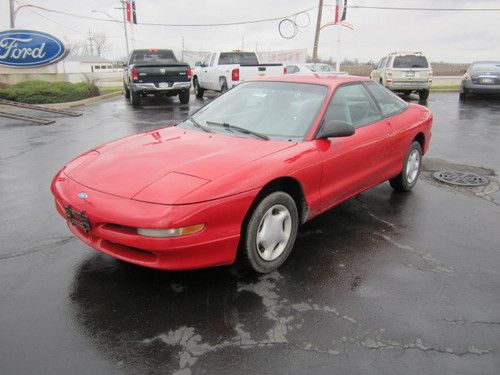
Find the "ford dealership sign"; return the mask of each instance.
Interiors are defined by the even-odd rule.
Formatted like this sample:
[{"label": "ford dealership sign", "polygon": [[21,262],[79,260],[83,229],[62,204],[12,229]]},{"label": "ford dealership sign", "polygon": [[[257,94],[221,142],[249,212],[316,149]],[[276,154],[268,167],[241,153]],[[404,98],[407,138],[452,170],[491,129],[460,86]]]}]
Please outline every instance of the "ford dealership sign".
[{"label": "ford dealership sign", "polygon": [[55,37],[43,32],[27,30],[9,30],[0,32],[0,65],[12,67],[36,67],[51,64],[66,56],[67,51],[63,43]]}]

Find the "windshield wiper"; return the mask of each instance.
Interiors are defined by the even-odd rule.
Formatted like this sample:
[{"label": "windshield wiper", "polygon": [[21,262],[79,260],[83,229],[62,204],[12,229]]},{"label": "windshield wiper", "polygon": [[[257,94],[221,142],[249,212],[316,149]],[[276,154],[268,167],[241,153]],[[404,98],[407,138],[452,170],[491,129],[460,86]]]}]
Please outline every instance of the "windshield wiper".
[{"label": "windshield wiper", "polygon": [[269,137],[263,134],[244,128],[224,122],[224,123],[217,122],[211,121],[206,121],[206,124],[215,125],[223,127],[230,130],[235,130],[245,134],[248,134],[253,135],[261,139],[267,140],[271,139]]},{"label": "windshield wiper", "polygon": [[210,133],[212,133],[212,131],[211,131],[207,128],[198,123],[197,121],[192,118],[192,116],[188,116],[187,119],[191,121],[195,127],[196,127],[203,130],[204,131]]}]

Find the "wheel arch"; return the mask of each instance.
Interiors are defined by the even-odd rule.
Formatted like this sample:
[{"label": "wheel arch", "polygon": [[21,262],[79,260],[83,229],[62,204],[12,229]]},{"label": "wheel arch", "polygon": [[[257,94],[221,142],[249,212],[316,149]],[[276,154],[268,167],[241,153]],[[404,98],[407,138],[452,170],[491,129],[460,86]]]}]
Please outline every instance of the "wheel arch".
[{"label": "wheel arch", "polygon": [[416,141],[420,144],[422,151],[423,154],[426,150],[425,137],[424,133],[420,132],[413,138],[412,143]]}]

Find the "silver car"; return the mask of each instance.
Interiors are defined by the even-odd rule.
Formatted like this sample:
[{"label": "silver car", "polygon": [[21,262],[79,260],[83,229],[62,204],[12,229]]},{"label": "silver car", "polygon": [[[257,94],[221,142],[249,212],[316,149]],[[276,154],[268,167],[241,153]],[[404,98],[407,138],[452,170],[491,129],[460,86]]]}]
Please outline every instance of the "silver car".
[{"label": "silver car", "polygon": [[474,62],[470,65],[462,78],[460,92],[460,99],[464,99],[472,94],[500,94],[500,61],[477,61],[479,62]]},{"label": "silver car", "polygon": [[371,72],[370,77],[374,81],[378,82],[390,90],[397,92],[401,92],[407,95],[417,91],[421,100],[426,100],[429,95],[429,91],[432,84],[432,69],[426,57],[420,52],[393,52],[381,59],[376,68]]},{"label": "silver car", "polygon": [[347,75],[347,72],[342,72],[336,71],[334,67],[328,64],[320,63],[313,63],[299,64],[291,63],[287,65],[287,74],[312,75]]}]

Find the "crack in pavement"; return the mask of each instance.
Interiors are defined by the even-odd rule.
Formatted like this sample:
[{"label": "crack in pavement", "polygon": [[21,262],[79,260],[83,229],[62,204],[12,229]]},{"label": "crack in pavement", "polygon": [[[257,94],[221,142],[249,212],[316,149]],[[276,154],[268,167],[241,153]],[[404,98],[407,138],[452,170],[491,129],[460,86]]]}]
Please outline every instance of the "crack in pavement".
[{"label": "crack in pavement", "polygon": [[48,248],[61,246],[75,239],[75,237],[71,236],[66,236],[68,237],[63,237],[53,242],[38,246],[28,249],[26,251],[14,254],[7,255],[3,256],[0,256],[0,261],[3,261],[19,257],[28,255],[42,251],[47,250]]}]

